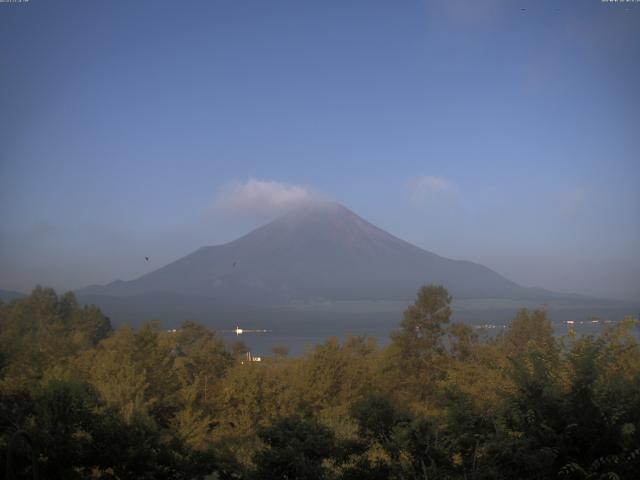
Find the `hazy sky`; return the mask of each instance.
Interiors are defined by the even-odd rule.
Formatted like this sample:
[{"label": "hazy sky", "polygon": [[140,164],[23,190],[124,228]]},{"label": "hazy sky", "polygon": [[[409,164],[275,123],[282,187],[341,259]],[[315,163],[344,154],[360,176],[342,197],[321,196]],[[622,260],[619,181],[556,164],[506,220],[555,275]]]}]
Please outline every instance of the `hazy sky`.
[{"label": "hazy sky", "polygon": [[229,241],[306,197],[320,196],[337,200],[380,227],[419,246],[445,256],[479,262],[524,285],[612,297],[640,299],[640,4],[615,4],[595,0],[289,1],[31,0],[24,3],[0,3],[0,288],[26,291],[39,283],[63,289],[136,277],[203,246]]}]

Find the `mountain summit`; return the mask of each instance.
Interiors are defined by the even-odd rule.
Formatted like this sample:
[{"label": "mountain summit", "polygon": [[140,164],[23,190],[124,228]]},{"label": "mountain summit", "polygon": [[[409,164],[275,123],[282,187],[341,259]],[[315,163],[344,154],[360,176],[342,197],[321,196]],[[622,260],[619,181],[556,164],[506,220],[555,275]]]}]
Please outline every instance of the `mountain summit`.
[{"label": "mountain summit", "polygon": [[331,300],[410,300],[421,285],[431,283],[443,283],[456,298],[502,298],[515,299],[550,298],[557,295],[544,290],[524,288],[479,264],[448,259],[419,248],[376,227],[340,204],[324,202],[309,204],[290,212],[230,243],[204,247],[157,270],[130,281],[117,281],[104,286],[92,286],[77,292],[81,295],[124,297],[154,294],[183,295],[206,297],[228,305],[239,304],[246,306],[274,305]]}]

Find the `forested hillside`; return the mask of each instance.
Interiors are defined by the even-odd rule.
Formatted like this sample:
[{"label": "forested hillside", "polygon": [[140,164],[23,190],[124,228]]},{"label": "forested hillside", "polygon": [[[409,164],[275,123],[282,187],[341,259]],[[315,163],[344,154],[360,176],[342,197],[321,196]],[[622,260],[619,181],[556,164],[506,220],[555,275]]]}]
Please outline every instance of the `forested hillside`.
[{"label": "forested hillside", "polygon": [[109,320],[96,308],[79,306],[73,294],[57,295],[52,289],[36,288],[29,297],[0,304],[0,469],[9,478],[29,478],[52,479],[408,479],[640,479],[640,348],[633,333],[638,321],[627,319],[597,338],[571,335],[555,339],[545,311],[521,311],[501,336],[490,339],[468,326],[449,322],[451,298],[445,288],[433,285],[421,288],[414,304],[407,308],[387,348],[378,347],[374,338],[329,339],[299,357],[289,358],[285,345],[260,362],[247,362],[243,343],[225,344],[215,332],[187,320],[177,331],[166,331],[157,323],[149,323],[136,330],[124,326],[113,331]]}]

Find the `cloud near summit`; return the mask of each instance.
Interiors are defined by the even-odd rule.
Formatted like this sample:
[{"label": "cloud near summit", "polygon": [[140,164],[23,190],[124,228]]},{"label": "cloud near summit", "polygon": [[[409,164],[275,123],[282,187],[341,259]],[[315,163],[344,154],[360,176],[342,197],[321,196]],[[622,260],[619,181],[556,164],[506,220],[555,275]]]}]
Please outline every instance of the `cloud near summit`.
[{"label": "cloud near summit", "polygon": [[213,206],[213,211],[219,213],[255,215],[278,214],[312,201],[318,199],[319,195],[304,187],[272,181],[251,178],[244,182],[234,181],[222,186],[217,193]]},{"label": "cloud near summit", "polygon": [[428,175],[423,175],[410,180],[406,185],[411,199],[417,204],[421,204],[432,198],[436,195],[446,193],[453,194],[456,190],[455,186],[448,180],[440,176]]}]

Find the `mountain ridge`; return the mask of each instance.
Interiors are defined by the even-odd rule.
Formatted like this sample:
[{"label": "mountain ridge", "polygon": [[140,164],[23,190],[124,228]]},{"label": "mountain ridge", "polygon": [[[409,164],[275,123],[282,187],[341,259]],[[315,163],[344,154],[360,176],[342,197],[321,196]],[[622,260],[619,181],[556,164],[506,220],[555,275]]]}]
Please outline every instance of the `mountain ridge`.
[{"label": "mountain ridge", "polygon": [[23,298],[27,296],[27,294],[21,292],[9,290],[6,290],[0,289],[0,299],[4,302],[9,302],[13,300]]},{"label": "mountain ridge", "polygon": [[313,202],[289,212],[233,241],[221,245],[205,246],[158,269],[129,281],[118,280],[102,286],[89,286],[76,292],[81,295],[131,296],[163,292],[208,297],[230,304],[267,305],[286,304],[293,301],[411,299],[421,285],[427,283],[442,283],[456,298],[496,298],[549,300],[567,298],[589,298],[573,294],[562,294],[539,288],[523,287],[483,265],[465,260],[452,260],[416,246],[381,229],[339,204],[331,202]]}]

